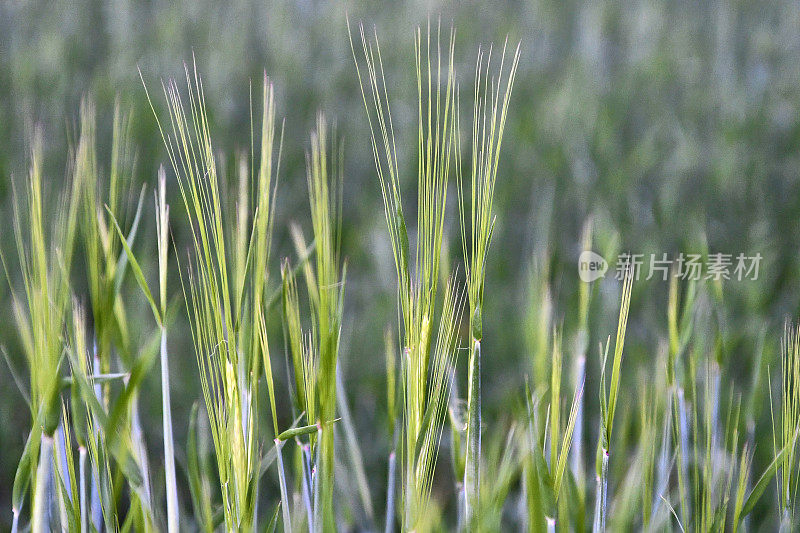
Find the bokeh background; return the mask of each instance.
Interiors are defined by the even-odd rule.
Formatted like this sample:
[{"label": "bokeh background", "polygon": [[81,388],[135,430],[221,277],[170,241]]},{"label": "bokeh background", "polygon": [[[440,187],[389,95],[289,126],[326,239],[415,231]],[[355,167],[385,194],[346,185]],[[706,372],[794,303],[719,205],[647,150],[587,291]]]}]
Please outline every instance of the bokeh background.
[{"label": "bokeh background", "polygon": [[[410,188],[414,177],[415,96],[412,35],[415,27],[429,20],[457,28],[457,60],[461,85],[470,88],[478,44],[521,41],[522,54],[503,147],[495,204],[497,219],[488,268],[484,319],[483,406],[490,432],[520,400],[526,376],[532,372],[526,328],[541,306],[536,283],[546,276],[552,288],[555,319],[568,333],[575,329],[581,227],[590,216],[596,226],[596,249],[613,262],[620,249],[641,253],[718,252],[764,256],[758,281],[725,282],[719,311],[725,332],[726,381],[746,392],[757,357],[775,368],[783,319],[798,314],[800,197],[800,4],[787,0],[747,1],[565,0],[422,2],[251,2],[87,0],[33,2],[10,0],[0,3],[0,249],[8,260],[12,288],[20,290],[11,229],[12,182],[25,176],[34,123],[43,125],[46,173],[53,192],[63,185],[82,98],[97,103],[101,166],[108,168],[111,123],[115,101],[131,113],[136,160],[135,180],[152,191],[158,166],[167,159],[136,67],[153,95],[157,113],[166,113],[159,80],[183,75],[183,63],[194,58],[204,81],[213,140],[226,173],[235,167],[235,154],[249,149],[249,89],[259,95],[264,70],[276,85],[278,114],[286,120],[272,271],[277,280],[280,257],[295,257],[287,229],[292,221],[309,230],[304,157],[316,113],[323,110],[344,142],[344,249],[348,270],[341,366],[350,405],[363,440],[368,471],[375,472],[374,492],[380,495],[391,434],[385,423],[384,328],[396,325],[393,265],[366,120],[347,35],[346,17],[378,28],[399,137],[401,161]],[[635,284],[621,403],[636,402],[640,372],[659,372],[653,365],[666,337],[666,283],[655,279]],[[0,365],[0,528],[10,521],[10,485],[31,419],[4,363]],[[173,410],[178,442],[183,444],[189,409],[199,397],[199,381],[184,313],[180,313],[170,338]],[[615,332],[619,284],[608,278],[597,284],[590,319],[591,347]],[[151,372],[140,402],[152,456],[160,452],[160,388],[157,372]],[[0,341],[16,365],[23,365],[10,308],[8,283],[0,284]],[[169,176],[173,231],[178,252],[184,255],[190,243],[174,176]],[[132,333],[143,338],[152,328],[145,303],[129,279]],[[155,244],[152,210],[136,242],[147,273],[154,274]],[[458,266],[460,254],[455,203],[449,215],[449,263]],[[597,358],[592,347],[587,391],[598,390]],[[273,357],[284,356],[278,315],[274,315]],[[757,450],[755,472],[763,470],[771,448],[766,439]],[[589,422],[585,439],[591,450],[597,428]],[[765,409],[757,428],[768,430],[769,418]],[[77,292],[82,284],[80,258],[75,273]],[[178,275],[171,273],[172,293],[179,293]]]}]

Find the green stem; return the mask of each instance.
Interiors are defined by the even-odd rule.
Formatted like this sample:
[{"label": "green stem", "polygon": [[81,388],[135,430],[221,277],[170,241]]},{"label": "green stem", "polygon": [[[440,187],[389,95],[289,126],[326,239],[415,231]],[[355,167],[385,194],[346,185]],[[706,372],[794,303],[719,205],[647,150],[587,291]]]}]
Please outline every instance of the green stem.
[{"label": "green stem", "polygon": [[277,439],[275,439],[274,444],[276,449],[276,453],[278,468],[280,492],[281,496],[281,506],[284,529],[285,532],[290,533],[293,531],[291,524],[287,486],[281,450],[283,443]]},{"label": "green stem", "polygon": [[[321,449],[318,443],[316,449],[314,465],[312,469],[313,504],[313,510],[314,532],[322,532],[323,528],[320,505],[320,488],[319,469]],[[332,529],[325,529],[325,531],[329,531]]]},{"label": "green stem", "polygon": [[309,531],[313,531],[313,524],[314,526],[310,492],[311,466],[310,449],[309,445],[304,445],[302,448],[302,456],[301,460],[302,470],[302,492],[303,500],[306,510],[307,518],[309,527]]},{"label": "green stem", "polygon": [[[576,417],[573,431],[572,446],[570,453],[571,468],[577,482],[579,495],[583,502],[585,498],[584,489],[584,483],[585,475],[583,467],[583,422],[584,402],[583,393],[577,399]],[[581,341],[581,349],[575,363],[575,390],[580,390],[580,388],[585,381],[586,371],[585,341]],[[585,335],[584,331],[581,335]]]},{"label": "green stem", "polygon": [[600,533],[605,532],[606,528],[607,498],[608,474],[609,452],[605,449],[601,449],[602,459],[601,475],[597,477],[596,498],[596,503],[593,530],[594,533]]},{"label": "green stem", "polygon": [[32,509],[32,522],[31,531],[34,533],[43,533],[50,530],[50,509],[52,484],[53,454],[53,436],[43,434],[40,447],[40,457],[37,469],[35,490]]},{"label": "green stem", "polygon": [[90,512],[87,501],[86,472],[86,465],[87,451],[84,446],[79,446],[79,469],[80,491],[80,507],[81,527],[81,531],[89,531],[88,524],[89,512]]},{"label": "green stem", "polygon": [[169,533],[177,533],[179,529],[179,511],[177,495],[177,488],[174,458],[173,430],[171,413],[170,390],[167,345],[167,335],[166,328],[162,325],[161,330],[160,359],[161,367],[163,435],[164,443],[164,461],[166,481],[168,528]]},{"label": "green stem", "polygon": [[468,396],[467,452],[466,458],[464,483],[465,489],[465,508],[466,525],[470,524],[472,513],[478,502],[480,483],[481,437],[481,400],[480,369],[481,349],[480,340],[473,338],[470,353]]},{"label": "green stem", "polygon": [[387,491],[386,518],[385,521],[385,533],[391,533],[394,529],[394,512],[395,490],[395,483],[396,455],[394,451],[392,451],[389,456]]}]

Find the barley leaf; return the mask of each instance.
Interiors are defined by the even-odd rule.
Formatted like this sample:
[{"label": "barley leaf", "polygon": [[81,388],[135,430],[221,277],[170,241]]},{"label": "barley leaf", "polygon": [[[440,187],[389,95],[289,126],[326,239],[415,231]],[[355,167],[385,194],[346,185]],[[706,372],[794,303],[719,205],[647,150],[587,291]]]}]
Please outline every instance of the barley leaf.
[{"label": "barley leaf", "polygon": [[[58,492],[60,496],[60,503],[67,519],[67,524],[62,524],[62,527],[66,527],[70,531],[80,531],[78,516],[74,505],[70,497],[71,491],[66,485],[60,469],[54,469],[58,483]],[[70,456],[67,460],[73,460]]]},{"label": "barley leaf", "polygon": [[266,533],[272,533],[276,530],[279,513],[281,508],[282,502],[279,501],[275,508],[271,518],[265,530]]},{"label": "barley leaf", "polygon": [[106,205],[106,209],[111,217],[125,251],[127,255],[136,280],[150,305],[156,321],[159,325],[162,323],[162,318],[158,309],[157,303],[151,293],[138,262],[135,257],[114,215]]},{"label": "barley leaf", "polygon": [[580,388],[575,394],[570,411],[567,427],[564,435],[560,453],[555,471],[554,490],[556,499],[558,499],[566,466],[567,459],[572,441],[573,434],[577,417],[577,408],[583,392],[583,382]]},{"label": "barley leaf", "polygon": [[320,428],[316,425],[306,425],[308,426],[303,426],[289,429],[282,432],[277,436],[277,440],[283,441],[309,434],[315,434]]},{"label": "barley leaf", "polygon": [[22,456],[18,464],[14,480],[12,492],[12,507],[18,512],[21,510],[26,492],[31,480],[32,470],[34,463],[34,454],[38,453],[41,430],[38,426],[34,426],[28,436]]},{"label": "barley leaf", "polygon": [[781,451],[777,454],[772,462],[767,468],[754,486],[742,507],[740,515],[740,519],[746,517],[755,507],[773,477],[776,473],[779,467],[783,464],[783,460],[794,446],[796,441],[796,434],[795,438],[788,442]]},{"label": "barley leaf", "polygon": [[[142,213],[142,208],[145,196],[145,188],[143,185],[139,198],[135,214],[127,239],[120,239],[130,246],[134,243]],[[123,281],[125,272],[127,268],[129,257],[128,253],[124,251],[119,257],[115,271],[114,288],[114,295],[118,295]]]}]

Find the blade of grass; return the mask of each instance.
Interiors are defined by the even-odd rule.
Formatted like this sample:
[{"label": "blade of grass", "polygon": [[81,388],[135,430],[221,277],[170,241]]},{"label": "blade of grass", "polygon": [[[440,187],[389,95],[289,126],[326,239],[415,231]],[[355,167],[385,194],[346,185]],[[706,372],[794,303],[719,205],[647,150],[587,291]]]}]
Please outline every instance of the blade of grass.
[{"label": "blade of grass", "polygon": [[567,464],[567,460],[574,437],[574,432],[578,415],[578,406],[583,393],[583,383],[581,383],[579,388],[575,391],[569,414],[569,417],[562,441],[561,448],[557,462],[554,468],[554,489],[556,497],[558,500]]},{"label": "blade of grass", "polygon": [[[162,399],[162,416],[164,451],[164,461],[166,484],[168,529],[169,533],[178,533],[180,520],[177,485],[174,460],[175,454],[170,393],[169,366],[167,344],[167,332],[166,325],[161,324],[160,355]],[[169,206],[166,202],[166,177],[164,168],[160,167],[158,175],[159,186],[155,196],[158,249],[159,292],[160,317],[165,317],[167,310],[167,269],[169,234]]]},{"label": "blade of grass", "polygon": [[362,506],[366,516],[367,523],[372,525],[374,530],[374,521],[375,521],[370,490],[364,466],[364,461],[356,431],[347,402],[343,383],[340,371],[337,371],[337,400],[338,408],[342,421],[342,426],[346,443],[346,447],[350,460],[358,490]]},{"label": "blade of grass", "polygon": [[20,460],[16,471],[12,491],[12,512],[15,525],[18,525],[19,516],[24,502],[24,498],[32,478],[34,465],[36,464],[34,454],[38,453],[41,434],[40,428],[34,427],[29,434]]},{"label": "blade of grass", "polygon": [[796,443],[796,434],[795,437],[783,447],[763,473],[750,492],[741,508],[740,519],[744,518],[751,513],[772,479],[783,463],[790,450]]},{"label": "blade of grass", "polygon": [[283,445],[282,441],[276,438],[274,442],[276,453],[278,468],[279,481],[281,500],[281,508],[283,519],[284,531],[288,533],[293,531],[291,524],[291,514],[289,508],[289,500],[287,488],[286,474],[285,473],[281,449]]}]

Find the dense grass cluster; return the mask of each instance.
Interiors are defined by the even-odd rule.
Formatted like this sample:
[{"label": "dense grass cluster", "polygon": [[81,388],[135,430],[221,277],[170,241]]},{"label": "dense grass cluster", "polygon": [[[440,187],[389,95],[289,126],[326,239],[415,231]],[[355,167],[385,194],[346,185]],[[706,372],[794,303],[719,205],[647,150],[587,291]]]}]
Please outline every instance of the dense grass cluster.
[{"label": "dense grass cluster", "polygon": [[[224,169],[214,145],[202,79],[195,64],[185,67],[185,83],[164,82],[162,100],[147,94],[168,160],[155,179],[155,244],[137,240],[147,194],[132,190],[133,155],[127,114],[115,110],[110,162],[100,164],[94,105],[86,99],[65,185],[53,191],[44,185],[40,135],[31,140],[30,174],[16,186],[14,228],[18,261],[2,255],[26,366],[24,373],[8,362],[31,414],[31,429],[13,484],[12,530],[114,531],[119,530],[286,531],[401,530],[702,530],[757,528],[756,519],[792,529],[798,480],[797,434],[800,429],[800,332],[787,323],[782,343],[777,396],[772,396],[772,369],[765,365],[745,392],[727,381],[721,319],[714,309],[723,303],[721,282],[682,282],[672,273],[664,317],[669,337],[631,390],[624,389],[625,341],[636,275],[628,268],[615,290],[620,302],[616,328],[597,346],[590,345],[589,330],[597,284],[580,282],[577,316],[559,316],[553,305],[551,279],[545,264],[531,273],[524,369],[529,378],[502,421],[482,418],[481,358],[493,356],[482,348],[488,262],[501,260],[505,251],[491,246],[495,220],[494,192],[499,173],[507,117],[526,108],[512,99],[521,46],[478,48],[471,90],[471,134],[463,130],[455,31],[419,27],[414,36],[416,87],[416,181],[401,164],[379,38],[359,25],[347,29],[371,136],[353,149],[370,144],[383,204],[396,278],[397,323],[386,329],[387,478],[366,470],[360,449],[371,444],[351,416],[339,361],[349,356],[342,346],[347,262],[342,254],[342,200],[347,181],[342,144],[320,112],[305,157],[311,238],[298,225],[290,228],[296,254],[274,269],[271,253],[281,161],[285,147],[272,83],[265,74],[260,99],[250,102],[250,151],[237,156],[234,171]],[[187,422],[172,417],[169,338],[180,311],[186,311],[202,395]],[[143,379],[160,361],[163,456],[155,456],[145,440],[139,408]],[[772,430],[771,463],[753,472],[757,417],[769,409]],[[153,313],[152,334],[141,343],[129,335],[129,310],[142,295]],[[170,220],[186,216],[192,244],[187,252],[172,245]],[[457,225],[463,257],[454,262],[447,256],[448,229]],[[86,287],[73,282],[77,252],[86,255]],[[142,265],[145,256],[157,258],[157,291]],[[167,186],[178,188],[183,209],[169,211]],[[582,249],[594,247],[592,220],[583,229]],[[177,425],[189,427],[186,444],[174,440]],[[177,263],[177,282],[167,286],[170,260]],[[133,277],[141,294],[126,293],[125,277]],[[280,324],[282,351],[277,347],[271,324]],[[22,274],[22,291],[11,282],[14,267]],[[773,491],[774,509],[762,504]],[[447,449],[450,467],[439,462]]]}]

